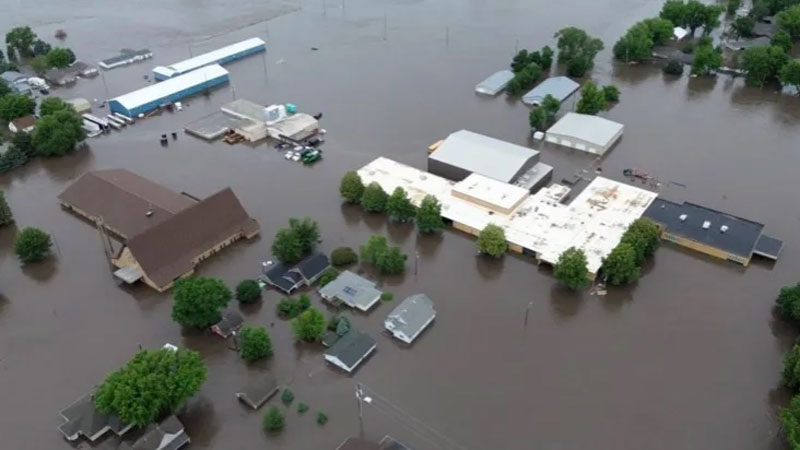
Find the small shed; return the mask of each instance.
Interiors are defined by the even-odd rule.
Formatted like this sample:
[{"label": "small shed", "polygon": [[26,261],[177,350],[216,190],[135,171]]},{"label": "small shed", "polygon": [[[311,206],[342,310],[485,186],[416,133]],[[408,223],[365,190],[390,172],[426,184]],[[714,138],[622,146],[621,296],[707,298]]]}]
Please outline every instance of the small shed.
[{"label": "small shed", "polygon": [[14,119],[10,121],[8,126],[9,130],[13,133],[22,132],[30,134],[34,130],[37,120],[33,115],[29,115]]},{"label": "small shed", "polygon": [[580,85],[571,79],[565,76],[560,76],[556,77],[551,77],[545,80],[522,97],[522,101],[527,105],[540,106],[546,96],[550,95],[562,102],[579,89]]},{"label": "small shed", "polygon": [[603,155],[619,140],[622,135],[624,127],[623,125],[598,116],[568,112],[546,132],[546,141],[597,155]]},{"label": "small shed", "polygon": [[427,295],[421,294],[417,294],[408,297],[401,302],[387,317],[384,323],[385,328],[396,338],[408,344],[412,343],[422,331],[432,323],[436,315],[432,300]]},{"label": "small shed", "polygon": [[476,93],[493,96],[497,95],[506,88],[509,83],[514,77],[514,73],[509,70],[502,70],[497,72],[496,72],[481,82],[476,85],[475,90]]},{"label": "small shed", "polygon": [[91,108],[91,104],[87,99],[83,98],[76,98],[65,101],[70,104],[77,113],[82,114],[90,112]]},{"label": "small shed", "polygon": [[258,410],[265,403],[279,391],[279,387],[275,379],[271,375],[267,375],[250,384],[249,384],[240,391],[235,394],[240,401],[254,410]]},{"label": "small shed", "polygon": [[211,331],[224,338],[227,338],[241,328],[243,321],[242,315],[232,310],[227,310],[222,313],[222,319],[211,327]]},{"label": "small shed", "polygon": [[689,33],[689,31],[684,28],[675,26],[673,29],[673,35],[674,39],[679,41],[686,37]]},{"label": "small shed", "polygon": [[376,348],[376,343],[374,339],[366,333],[353,329],[340,338],[330,349],[325,352],[325,360],[350,373],[362,363]]}]

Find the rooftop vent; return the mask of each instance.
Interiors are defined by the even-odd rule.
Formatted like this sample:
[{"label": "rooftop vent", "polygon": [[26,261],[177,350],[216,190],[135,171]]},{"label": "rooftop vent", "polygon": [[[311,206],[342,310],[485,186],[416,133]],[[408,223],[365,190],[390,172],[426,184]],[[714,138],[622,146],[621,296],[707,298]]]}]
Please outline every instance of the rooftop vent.
[{"label": "rooftop vent", "polygon": [[704,221],[702,225],[702,228],[705,229],[709,229],[711,224],[711,222],[709,221]]},{"label": "rooftop vent", "polygon": [[681,221],[685,221],[687,219],[688,215],[686,214],[681,214],[679,217],[679,218]]},{"label": "rooftop vent", "polygon": [[729,228],[727,225],[723,225],[720,227],[720,231],[721,233],[725,233]]}]

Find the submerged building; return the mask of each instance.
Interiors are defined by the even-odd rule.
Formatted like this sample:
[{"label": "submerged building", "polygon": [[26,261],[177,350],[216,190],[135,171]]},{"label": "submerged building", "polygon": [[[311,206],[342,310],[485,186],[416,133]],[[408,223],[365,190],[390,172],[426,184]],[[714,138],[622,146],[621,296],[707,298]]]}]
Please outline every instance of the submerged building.
[{"label": "submerged building", "polygon": [[597,155],[603,155],[620,139],[623,133],[624,125],[598,116],[569,112],[547,130],[545,140],[549,142]]},{"label": "submerged building", "polygon": [[514,73],[509,70],[502,70],[495,73],[476,85],[475,90],[476,93],[493,96],[498,94],[505,89],[514,77]]},{"label": "submerged building", "polygon": [[227,71],[219,65],[215,64],[203,67],[195,71],[173,78],[161,83],[153,84],[143,88],[115,98],[109,101],[109,106],[112,113],[119,113],[132,118],[152,111],[164,105],[179,101],[186,97],[196,94],[228,81],[230,76]]},{"label": "submerged building", "polygon": [[159,66],[153,69],[153,75],[156,81],[160,81],[169,79],[195,70],[205,66],[217,64],[224,65],[231,62],[266,50],[266,44],[261,38],[251,38],[191,58],[186,60],[165,66]]},{"label": "submerged building", "polygon": [[580,84],[565,76],[557,76],[548,78],[528,92],[522,96],[522,102],[528,105],[540,106],[546,96],[550,95],[560,102],[563,102],[576,91],[580,88]]},{"label": "submerged building", "polygon": [[428,170],[432,173],[456,181],[460,181],[475,173],[488,177],[501,182],[513,184],[533,192],[546,185],[552,175],[552,167],[539,161],[540,155],[538,151],[466,130],[460,130],[449,135],[428,157]]}]

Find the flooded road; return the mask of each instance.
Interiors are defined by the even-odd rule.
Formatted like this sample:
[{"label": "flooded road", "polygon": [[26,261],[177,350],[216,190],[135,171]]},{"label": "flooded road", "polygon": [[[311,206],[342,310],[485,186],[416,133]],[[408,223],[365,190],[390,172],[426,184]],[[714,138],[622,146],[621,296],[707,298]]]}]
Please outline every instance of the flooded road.
[{"label": "flooded road", "polygon": [[[124,47],[153,49],[154,60],[107,72],[52,93],[64,97],[106,98],[143,86],[150,69],[254,35],[268,40],[268,53],[228,65],[232,83],[209,96],[190,99],[182,112],[168,113],[88,142],[92,148],[58,160],[37,161],[0,179],[19,225],[41,227],[55,236],[54,258],[40,265],[21,268],[12,253],[13,229],[0,230],[0,432],[8,449],[68,449],[57,430],[59,411],[129,359],[139,346],[154,347],[170,342],[201,351],[210,373],[199,395],[180,414],[195,449],[333,449],[346,437],[360,433],[354,384],[361,381],[377,396],[364,410],[364,433],[372,438],[390,434],[420,449],[781,449],[776,411],[787,399],[779,386],[780,360],[797,333],[772,315],[772,305],[779,286],[797,281],[796,261],[800,255],[800,198],[798,191],[800,100],[744,87],[742,79],[666,79],[658,68],[615,66],[609,47],[633,22],[657,13],[661,2],[628,0],[541,2],[355,0],[276,3],[252,1],[133,2],[47,1],[37,3],[9,1],[12,15],[0,17],[1,29],[28,23],[44,38],[63,27],[78,57],[93,63]],[[551,35],[567,24],[581,27],[606,42],[591,77],[620,87],[623,99],[604,116],[625,124],[625,137],[602,161],[560,148],[543,148],[542,161],[555,167],[554,181],[601,164],[605,176],[620,180],[623,167],[642,167],[664,180],[679,182],[661,191],[672,200],[688,200],[765,223],[769,234],[786,240],[781,262],[742,268],[668,246],[662,247],[636,286],[612,290],[603,298],[559,289],[549,271],[512,254],[497,262],[476,258],[474,238],[450,230],[437,237],[418,237],[414,230],[341,204],[336,187],[342,174],[383,155],[424,169],[427,145],[462,127],[520,144],[528,141],[527,108],[504,97],[481,99],[472,93],[474,84],[508,64],[516,47],[556,46]],[[350,314],[355,325],[377,338],[379,350],[350,378],[325,367],[320,347],[293,344],[288,323],[274,317],[277,293],[269,290],[261,304],[243,310],[248,323],[270,326],[275,355],[270,362],[249,367],[217,337],[183,330],[170,319],[171,298],[143,287],[119,288],[111,277],[96,230],[58,207],[56,196],[85,170],[124,167],[177,190],[203,197],[230,185],[263,228],[260,240],[239,243],[200,265],[198,275],[220,277],[230,285],[257,274],[275,232],[292,216],[311,216],[320,222],[325,252],[342,245],[357,247],[373,233],[384,233],[411,256],[406,276],[379,279],[396,298],[365,315]],[[325,159],[311,168],[289,162],[268,146],[209,144],[183,134],[162,149],[157,138],[209,113],[235,97],[266,103],[294,102],[303,111],[324,113],[323,126],[328,129]],[[260,431],[260,416],[241,407],[233,394],[260,371],[270,370],[312,408],[309,415],[288,412],[286,430],[275,438]],[[428,293],[439,311],[435,324],[409,349],[379,334],[384,317],[405,295]],[[313,423],[316,410],[324,410],[331,419],[323,428]],[[418,250],[418,274],[412,267]]]}]

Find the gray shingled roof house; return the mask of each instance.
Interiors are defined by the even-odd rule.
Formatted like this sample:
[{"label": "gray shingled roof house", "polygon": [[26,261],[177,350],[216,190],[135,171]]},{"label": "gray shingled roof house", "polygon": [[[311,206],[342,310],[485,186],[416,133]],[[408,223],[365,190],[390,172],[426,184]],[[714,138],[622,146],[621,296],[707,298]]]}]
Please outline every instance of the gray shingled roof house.
[{"label": "gray shingled roof house", "polygon": [[93,442],[101,437],[106,433],[110,431],[119,436],[121,436],[132,428],[132,425],[125,424],[116,416],[104,414],[97,410],[94,404],[94,392],[90,392],[80,398],[59,413],[65,421],[57,428],[68,441],[76,441],[81,435]]},{"label": "gray shingled roof house", "polygon": [[124,443],[117,450],[177,450],[190,442],[190,438],[185,432],[183,425],[176,416],[171,415],[159,423],[149,425],[143,435],[132,444]]},{"label": "gray shingled roof house", "polygon": [[330,302],[341,302],[350,307],[366,312],[380,299],[382,292],[376,288],[374,283],[349,271],[343,271],[336,279],[319,289],[319,293],[321,297]]},{"label": "gray shingled roof house", "polygon": [[423,294],[417,294],[408,297],[401,302],[387,317],[384,323],[385,328],[392,333],[394,337],[408,344],[409,344],[434,320],[436,313],[433,303],[429,297]]},{"label": "gray shingled roof house", "polygon": [[211,331],[224,338],[227,338],[241,327],[243,323],[243,318],[238,312],[231,310],[227,310],[222,313],[222,317],[220,321],[212,326],[211,327]]},{"label": "gray shingled roof house", "polygon": [[256,411],[258,409],[279,391],[279,387],[275,379],[270,375],[265,375],[257,380],[256,382],[249,384],[239,392],[235,394],[240,401]]},{"label": "gray shingled roof house", "polygon": [[319,278],[330,265],[328,257],[320,252],[309,256],[293,266],[288,265],[280,262],[268,267],[263,273],[263,277],[264,281],[287,294],[291,294],[295,290],[305,285],[311,285]]},{"label": "gray shingled roof house", "polygon": [[352,330],[343,336],[329,349],[325,353],[326,360],[349,373],[353,371],[361,362],[375,350],[376,346],[375,340],[367,334],[358,330],[350,329]]},{"label": "gray shingled roof house", "polygon": [[389,436],[385,436],[380,442],[376,442],[368,440],[353,437],[348,438],[339,445],[335,450],[411,450],[410,448],[399,442]]}]

